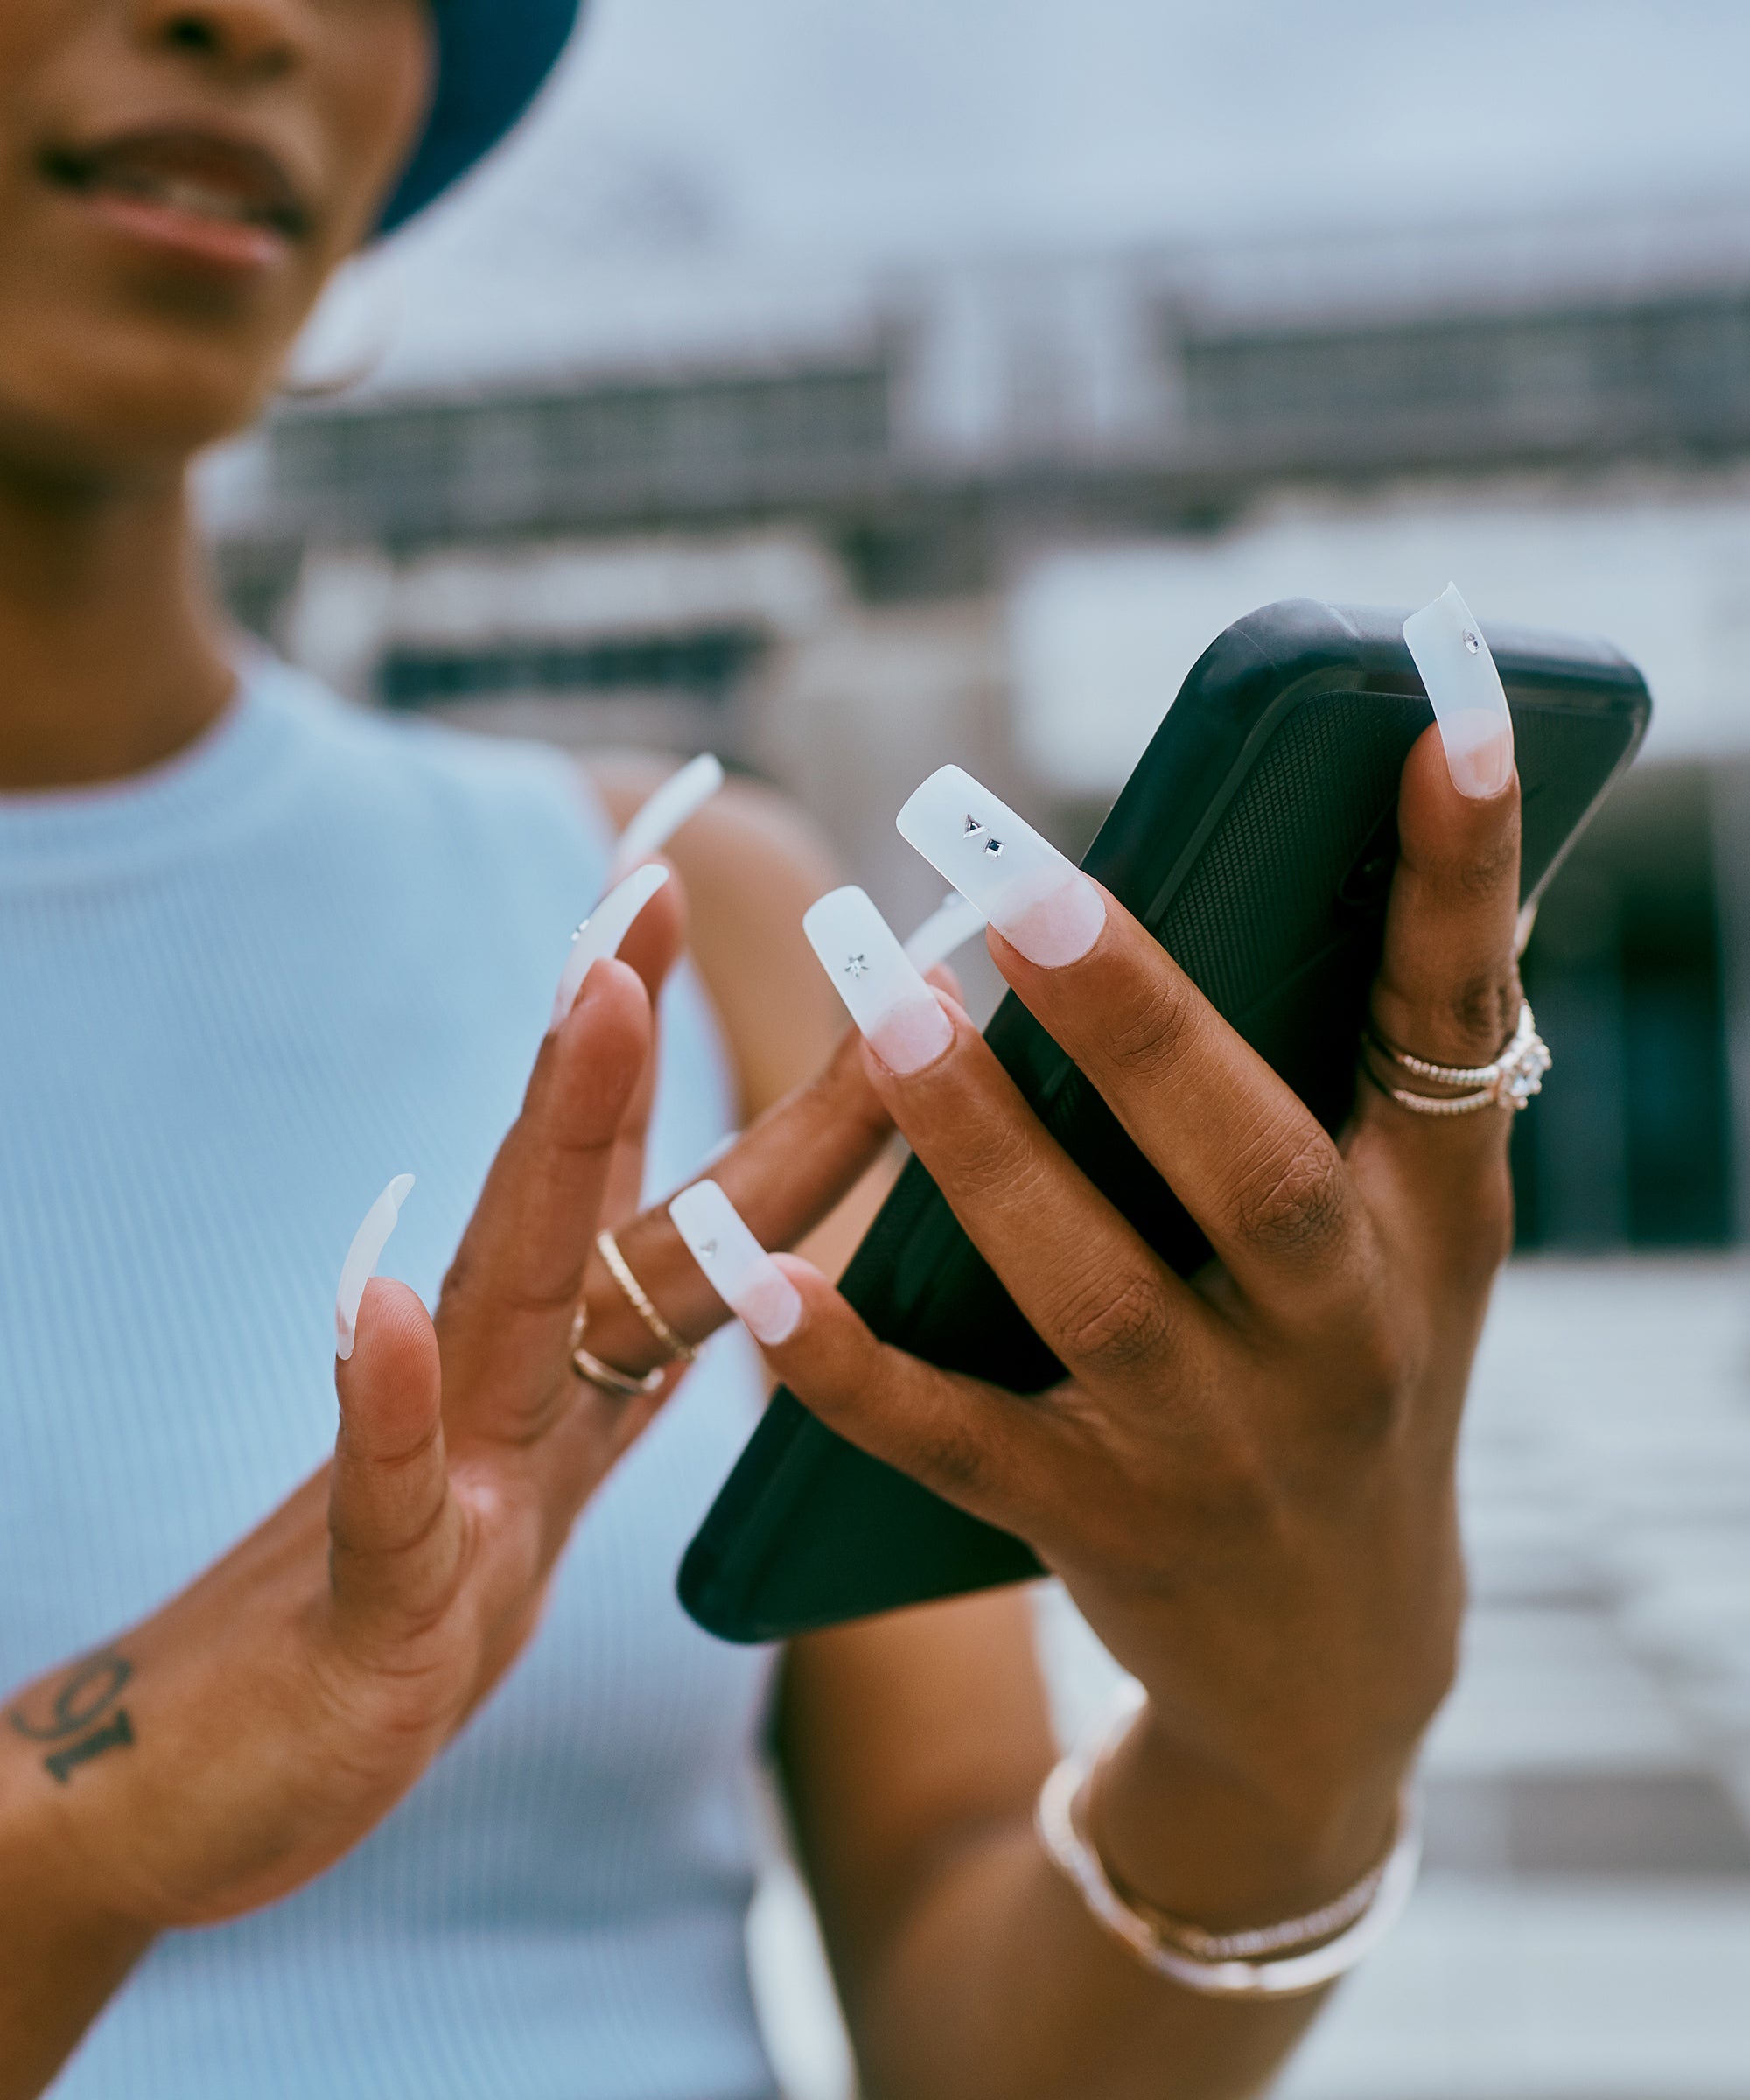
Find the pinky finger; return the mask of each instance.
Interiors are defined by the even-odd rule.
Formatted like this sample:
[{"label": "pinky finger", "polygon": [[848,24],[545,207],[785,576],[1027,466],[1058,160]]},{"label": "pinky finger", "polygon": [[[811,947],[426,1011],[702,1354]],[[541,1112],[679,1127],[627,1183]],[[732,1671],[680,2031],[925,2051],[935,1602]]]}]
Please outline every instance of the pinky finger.
[{"label": "pinky finger", "polygon": [[1018,1399],[966,1376],[943,1371],[878,1340],[845,1299],[813,1265],[797,1256],[772,1256],[763,1250],[718,1185],[707,1180],[682,1191],[670,1206],[670,1217],[714,1289],[737,1314],[799,1400],[847,1439],[985,1522],[1028,1535],[1048,1506],[1051,1473],[1045,1404]]}]

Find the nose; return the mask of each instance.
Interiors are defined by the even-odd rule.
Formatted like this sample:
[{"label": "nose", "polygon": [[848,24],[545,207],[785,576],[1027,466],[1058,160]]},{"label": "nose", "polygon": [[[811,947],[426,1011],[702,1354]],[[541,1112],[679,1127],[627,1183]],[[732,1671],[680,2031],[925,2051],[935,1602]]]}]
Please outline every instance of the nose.
[{"label": "nose", "polygon": [[153,50],[182,54],[211,70],[255,79],[273,77],[295,68],[302,50],[305,0],[136,0],[136,34]]}]

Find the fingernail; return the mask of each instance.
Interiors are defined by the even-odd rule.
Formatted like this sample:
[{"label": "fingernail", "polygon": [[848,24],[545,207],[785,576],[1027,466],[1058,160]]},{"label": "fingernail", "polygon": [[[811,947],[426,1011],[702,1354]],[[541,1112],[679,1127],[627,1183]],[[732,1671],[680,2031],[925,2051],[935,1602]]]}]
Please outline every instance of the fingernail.
[{"label": "fingernail", "polygon": [[1445,593],[1404,621],[1403,633],[1435,712],[1453,786],[1468,798],[1488,798],[1502,791],[1511,776],[1515,760],[1512,721],[1500,675],[1481,632],[1455,585],[1449,584]]},{"label": "fingernail", "polygon": [[631,817],[616,844],[609,872],[609,883],[617,882],[657,852],[722,787],[725,774],[717,757],[708,753],[695,758],[658,787]]},{"label": "fingernail", "polygon": [[634,872],[604,897],[590,917],[577,928],[556,992],[548,1032],[552,1033],[567,1016],[592,964],[616,954],[640,913],[668,878],[668,869],[658,864],[646,864]]},{"label": "fingernail", "polygon": [[706,1179],[684,1188],[668,1203],[668,1214],[714,1290],[745,1324],[755,1340],[767,1346],[780,1345],[794,1333],[802,1316],[802,1301],[794,1284],[766,1252],[717,1182]]},{"label": "fingernail", "polygon": [[941,963],[984,929],[986,923],[984,914],[956,892],[951,892],[940,906],[920,923],[904,943],[905,953],[920,974]]},{"label": "fingernail", "polygon": [[1021,953],[1040,967],[1061,967],[1079,960],[1092,948],[1105,922],[1105,902],[1098,888],[1032,827],[959,766],[948,766],[930,775],[910,797],[896,819],[899,830]]},{"label": "fingernail", "polygon": [[336,1354],[340,1361],[349,1361],[354,1347],[356,1320],[365,1286],[375,1272],[376,1265],[398,1220],[399,1208],[414,1186],[414,1176],[403,1173],[394,1178],[368,1211],[353,1240],[342,1266],[335,1306]]},{"label": "fingernail", "polygon": [[888,1068],[901,1077],[921,1069],[941,1056],[953,1040],[954,1026],[870,897],[853,885],[833,891],[808,907],[802,922],[807,937],[862,1034]]}]

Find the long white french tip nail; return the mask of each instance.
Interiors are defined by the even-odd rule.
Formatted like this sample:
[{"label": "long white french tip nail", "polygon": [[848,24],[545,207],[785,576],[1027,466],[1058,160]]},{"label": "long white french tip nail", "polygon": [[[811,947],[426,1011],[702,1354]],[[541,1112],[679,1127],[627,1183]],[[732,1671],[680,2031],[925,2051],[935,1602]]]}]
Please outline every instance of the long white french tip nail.
[{"label": "long white french tip nail", "polygon": [[1500,674],[1480,628],[1455,585],[1450,584],[1440,596],[1404,621],[1403,633],[1435,712],[1453,783],[1460,793],[1473,798],[1490,798],[1506,788],[1515,765],[1512,721]]},{"label": "long white french tip nail", "polygon": [[335,1306],[336,1354],[340,1361],[349,1360],[354,1349],[356,1321],[365,1286],[374,1275],[383,1250],[396,1224],[401,1206],[416,1183],[410,1173],[396,1176],[371,1206],[354,1237],[342,1266]]},{"label": "long white french tip nail", "polygon": [[807,937],[862,1034],[889,1069],[902,1076],[919,1071],[940,1057],[954,1039],[953,1024],[872,901],[862,889],[852,885],[831,892],[810,906],[802,921]]},{"label": "long white french tip nail", "polygon": [[668,1214],[715,1291],[745,1324],[755,1340],[767,1346],[780,1345],[794,1333],[802,1316],[802,1301],[794,1284],[760,1245],[719,1186],[709,1179],[691,1184],[669,1202]]},{"label": "long white french tip nail", "polygon": [[658,787],[632,816],[616,844],[610,868],[609,882],[618,881],[657,852],[723,787],[724,770],[716,756],[707,753],[696,757]]},{"label": "long white french tip nail", "polygon": [[905,953],[920,973],[935,967],[984,930],[986,923],[984,914],[956,892],[950,892],[947,899],[916,928],[904,943]]},{"label": "long white french tip nail", "polygon": [[900,834],[1027,958],[1040,967],[1060,967],[1078,961],[1092,948],[1106,920],[1105,902],[1099,889],[1040,834],[963,769],[948,765],[928,777],[905,803],[896,821]]},{"label": "long white french tip nail", "polygon": [[611,890],[575,934],[556,992],[548,1032],[551,1033],[564,1020],[593,963],[615,955],[643,908],[668,879],[668,869],[658,864],[646,863]]}]

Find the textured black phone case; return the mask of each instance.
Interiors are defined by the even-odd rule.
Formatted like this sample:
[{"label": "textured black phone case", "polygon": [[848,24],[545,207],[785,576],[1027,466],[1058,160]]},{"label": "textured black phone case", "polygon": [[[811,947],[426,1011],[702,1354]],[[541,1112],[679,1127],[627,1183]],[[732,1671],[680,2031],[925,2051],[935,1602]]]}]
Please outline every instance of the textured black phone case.
[{"label": "textured black phone case", "polygon": [[[1403,613],[1289,600],[1264,608],[1224,632],[1198,662],[1083,862],[1147,925],[1215,1005],[1335,1130],[1353,1103],[1356,1054],[1396,850],[1395,809],[1401,765],[1432,713],[1401,632]],[[704,1628],[729,1640],[760,1641],[1039,1573],[1026,1544],[976,1519],[837,1437],[781,1390],[770,1405],[685,1556],[678,1578],[682,1602]],[[925,1170],[911,1160],[852,1260],[842,1287],[877,1334],[938,1364],[976,1374],[1025,1396],[1055,1382],[1062,1372],[967,1238]],[[1491,626],[1486,632],[1509,697],[1523,794],[1522,895],[1534,898],[1643,733],[1651,706],[1640,673],[1606,645]],[[1208,1252],[1200,1232],[1085,1080],[1012,994],[1004,999],[986,1036],[1049,1130],[1176,1270],[1188,1273]]]}]

